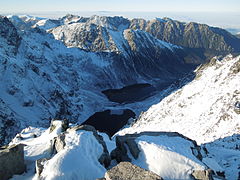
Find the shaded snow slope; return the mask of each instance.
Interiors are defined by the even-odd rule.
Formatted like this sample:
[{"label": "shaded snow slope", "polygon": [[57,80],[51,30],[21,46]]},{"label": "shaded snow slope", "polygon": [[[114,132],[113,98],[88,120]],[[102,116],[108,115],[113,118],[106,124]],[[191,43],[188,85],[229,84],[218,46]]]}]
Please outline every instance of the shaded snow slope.
[{"label": "shaded snow slope", "polygon": [[195,80],[164,99],[159,103],[153,106],[143,113],[132,127],[120,131],[119,134],[147,131],[167,131],[178,132],[198,142],[199,144],[213,141],[217,139],[226,137],[234,134],[238,134],[240,130],[239,114],[235,110],[234,104],[240,99],[239,82],[240,77],[239,68],[240,57],[233,58],[229,56],[220,61],[214,58],[209,64],[200,67],[197,71]]}]

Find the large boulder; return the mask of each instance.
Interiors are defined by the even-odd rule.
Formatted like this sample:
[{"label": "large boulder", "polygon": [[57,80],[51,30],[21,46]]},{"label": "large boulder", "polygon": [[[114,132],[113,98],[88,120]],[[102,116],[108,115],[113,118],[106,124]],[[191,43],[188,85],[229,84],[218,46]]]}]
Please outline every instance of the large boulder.
[{"label": "large boulder", "polygon": [[90,131],[92,132],[96,139],[99,143],[100,144],[101,144],[103,148],[103,152],[99,159],[98,159],[100,163],[106,167],[108,167],[110,165],[111,159],[109,155],[109,154],[105,141],[104,141],[102,136],[99,135],[94,127],[89,125],[79,125],[74,127],[73,127],[68,130],[71,131],[77,131],[81,130]]},{"label": "large boulder", "polygon": [[141,150],[140,149],[135,140],[139,137],[144,136],[160,136],[175,137],[179,137],[191,142],[192,144],[191,150],[194,156],[195,156],[200,160],[202,160],[202,155],[200,151],[200,147],[198,146],[196,142],[186,137],[179,133],[175,132],[140,132],[142,133],[134,134],[127,134],[123,136],[116,136],[116,149],[113,149],[115,150],[111,152],[111,155],[112,159],[116,159],[118,163],[119,162],[126,161],[131,161],[130,157],[129,159],[127,148],[130,152],[134,159],[137,159]]},{"label": "large boulder", "polygon": [[105,179],[108,180],[162,180],[162,178],[156,174],[150,171],[148,171],[133,164],[129,162],[121,162],[116,166],[109,170],[105,173]]},{"label": "large boulder", "polygon": [[23,150],[24,146],[23,144],[19,144],[17,145],[13,145],[8,147],[0,148],[0,179],[2,180],[6,180],[10,178],[15,174],[20,174],[24,173],[25,169],[24,158],[24,152]]},{"label": "large boulder", "polygon": [[[110,164],[110,157],[105,143],[102,138],[97,132],[94,127],[85,125],[79,125],[70,128],[65,132],[61,132],[54,140],[53,149],[55,149],[53,154],[50,159],[40,159],[36,161],[36,167],[37,173],[36,178],[45,179],[59,179],[63,178],[67,179],[71,179],[88,180],[95,179],[98,177],[102,177],[106,171],[105,167]],[[58,131],[60,131],[60,127]]]},{"label": "large boulder", "polygon": [[152,171],[160,176],[165,179],[190,179],[194,176],[195,178],[202,177],[208,177],[208,179],[211,179],[211,174],[207,172],[208,167],[201,161],[202,157],[206,155],[204,151],[196,144],[196,142],[178,133],[172,132],[143,132],[138,134],[128,134],[124,136],[116,136],[116,149],[111,152],[112,159],[116,159],[117,162],[127,161],[132,163],[142,168]]}]

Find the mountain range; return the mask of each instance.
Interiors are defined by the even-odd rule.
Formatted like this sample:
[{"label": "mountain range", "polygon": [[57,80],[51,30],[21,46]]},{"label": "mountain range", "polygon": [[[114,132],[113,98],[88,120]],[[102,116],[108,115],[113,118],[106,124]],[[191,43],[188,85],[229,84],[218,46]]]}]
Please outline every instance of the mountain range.
[{"label": "mountain range", "polygon": [[[140,167],[151,171],[166,179],[187,179],[195,177],[194,172],[200,170],[206,173],[208,168],[212,170],[215,178],[219,178],[222,172],[227,179],[234,179],[239,177],[238,172],[240,155],[238,151],[239,137],[239,115],[238,111],[239,93],[238,87],[239,81],[239,65],[240,39],[226,31],[222,29],[193,22],[187,23],[167,18],[156,18],[151,20],[101,16],[82,17],[69,14],[56,20],[29,16],[0,16],[0,84],[0,145],[25,143],[25,157],[28,161],[27,168],[28,172],[24,174],[23,178],[34,177],[34,162],[45,157],[46,166],[38,176],[44,179],[55,179],[62,178],[61,169],[71,179],[94,179],[103,177],[105,172],[118,163],[127,160]],[[75,168],[71,171],[64,167],[69,164],[77,151],[82,156],[76,162],[78,168],[82,157],[88,163],[88,172],[84,172],[82,176],[76,175],[77,171],[84,170]],[[175,162],[173,170],[169,170],[171,164],[163,164],[158,167],[151,153],[155,153],[158,160],[162,158],[166,161]],[[58,136],[63,144],[63,149],[56,147],[52,143]],[[61,128],[63,118],[70,122],[68,130]],[[99,132],[85,125],[78,127],[83,123],[94,125]],[[124,142],[130,149],[123,150]],[[65,139],[60,139],[61,131]],[[118,119],[118,123],[114,123],[114,119]],[[50,152],[49,148],[57,149]],[[49,175],[49,168],[53,174]],[[129,137],[127,134],[136,134]],[[113,139],[107,138],[109,134]],[[95,170],[95,174],[89,173]],[[53,166],[57,163],[58,167]],[[219,148],[218,152],[214,151]]]}]

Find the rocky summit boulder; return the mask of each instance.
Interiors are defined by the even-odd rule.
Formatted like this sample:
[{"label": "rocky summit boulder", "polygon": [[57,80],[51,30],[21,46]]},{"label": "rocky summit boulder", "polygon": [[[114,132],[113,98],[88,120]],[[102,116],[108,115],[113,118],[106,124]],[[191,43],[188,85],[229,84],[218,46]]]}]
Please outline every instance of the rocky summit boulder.
[{"label": "rocky summit boulder", "polygon": [[6,180],[10,178],[15,174],[20,174],[24,173],[25,169],[24,158],[24,153],[23,149],[24,145],[20,144],[18,145],[14,145],[7,147],[0,148],[0,179],[2,180]]},{"label": "rocky summit boulder", "polygon": [[204,151],[196,144],[196,142],[178,133],[172,132],[144,132],[137,134],[129,134],[122,136],[116,136],[116,144],[117,148],[111,152],[111,157],[119,162],[126,161],[130,162],[142,168],[146,169],[155,173],[165,179],[190,179],[194,177],[192,176],[202,179],[206,179],[201,177],[206,177],[211,180],[211,174],[207,172],[208,167],[202,162],[202,158],[206,155]]},{"label": "rocky summit boulder", "polygon": [[121,162],[116,166],[109,170],[105,173],[105,180],[163,180],[161,177],[154,173],[150,171],[148,171],[133,164],[129,162]]},{"label": "rocky summit boulder", "polygon": [[[61,178],[70,179],[88,180],[95,179],[98,177],[102,177],[106,171],[105,167],[107,167],[110,163],[110,157],[105,143],[94,127],[86,125],[77,125],[69,128],[65,131],[60,133],[57,137],[54,137],[54,142],[52,145],[54,150],[53,154],[50,158],[46,158],[40,159],[36,161],[36,169],[37,173],[36,177],[42,179],[63,179]],[[57,125],[54,131],[59,131],[59,125],[61,128],[63,124],[55,122]]]}]

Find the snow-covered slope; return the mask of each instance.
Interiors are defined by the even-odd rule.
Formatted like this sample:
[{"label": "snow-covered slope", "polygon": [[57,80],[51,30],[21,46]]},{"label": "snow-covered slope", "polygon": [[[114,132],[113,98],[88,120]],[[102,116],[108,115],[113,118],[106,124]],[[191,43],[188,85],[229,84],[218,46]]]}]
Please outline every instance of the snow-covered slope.
[{"label": "snow-covered slope", "polygon": [[194,140],[208,151],[207,157],[202,160],[206,164],[212,169],[216,171],[224,171],[227,179],[237,179],[239,176],[239,167],[240,157],[239,146],[240,140],[239,136],[240,132],[240,109],[238,104],[240,100],[239,81],[240,83],[240,56],[234,58],[230,55],[222,59],[214,58],[210,63],[200,66],[196,71],[196,78],[191,82],[162,100],[162,101],[151,107],[145,112],[141,114],[137,120],[129,127],[118,132],[119,135],[137,133],[147,131],[161,131],[178,132]]},{"label": "snow-covered slope", "polygon": [[240,76],[239,69],[240,57],[233,58],[230,55],[222,60],[214,59],[208,64],[199,67],[196,71],[196,77],[193,81],[169,96],[157,104],[152,106],[149,110],[141,114],[139,118],[133,126],[120,132],[119,134],[146,131],[166,131],[179,132],[192,139],[196,140],[199,144],[213,141],[217,139],[226,137],[240,132],[239,126],[240,128],[239,114],[235,110],[234,104],[240,100],[239,82]]}]

